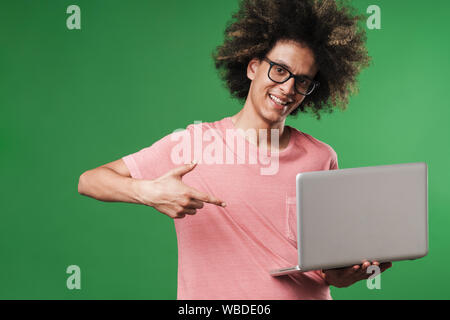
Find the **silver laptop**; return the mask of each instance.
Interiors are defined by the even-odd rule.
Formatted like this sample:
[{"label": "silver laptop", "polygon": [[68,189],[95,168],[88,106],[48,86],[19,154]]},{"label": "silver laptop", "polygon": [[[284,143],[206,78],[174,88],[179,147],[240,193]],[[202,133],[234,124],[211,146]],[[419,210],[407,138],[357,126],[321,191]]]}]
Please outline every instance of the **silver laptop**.
[{"label": "silver laptop", "polygon": [[336,268],[359,264],[364,260],[384,262],[421,258],[428,253],[428,183],[426,162],[413,163],[310,172],[301,173],[296,176],[298,265],[270,271],[273,277],[301,271]]}]

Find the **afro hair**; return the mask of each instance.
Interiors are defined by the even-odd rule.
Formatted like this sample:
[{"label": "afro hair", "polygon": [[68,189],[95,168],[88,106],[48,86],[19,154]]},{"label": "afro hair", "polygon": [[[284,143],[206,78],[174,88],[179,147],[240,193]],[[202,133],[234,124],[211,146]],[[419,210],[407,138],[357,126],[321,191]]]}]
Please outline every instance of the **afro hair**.
[{"label": "afro hair", "polygon": [[347,106],[350,95],[357,92],[357,77],[361,70],[369,65],[370,61],[366,47],[366,34],[361,22],[365,16],[355,14],[355,9],[345,0],[240,0],[238,10],[227,25],[223,44],[217,47],[212,54],[216,68],[221,78],[233,97],[243,102],[248,96],[251,81],[247,78],[247,66],[252,58],[263,59],[279,40],[293,40],[309,47],[313,51],[318,70],[315,80],[320,81],[320,86],[310,95],[306,96],[301,104],[290,115],[310,110],[319,120],[321,112],[332,112],[335,107],[345,110]]}]

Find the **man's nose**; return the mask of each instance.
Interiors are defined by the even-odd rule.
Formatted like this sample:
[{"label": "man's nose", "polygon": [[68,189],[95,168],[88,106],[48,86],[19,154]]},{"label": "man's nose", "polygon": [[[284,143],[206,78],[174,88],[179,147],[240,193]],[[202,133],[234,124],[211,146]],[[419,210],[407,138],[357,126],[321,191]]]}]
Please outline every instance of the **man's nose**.
[{"label": "man's nose", "polygon": [[294,95],[295,93],[295,80],[294,78],[290,78],[289,80],[281,84],[280,83],[280,88],[281,88],[284,94],[289,95]]}]

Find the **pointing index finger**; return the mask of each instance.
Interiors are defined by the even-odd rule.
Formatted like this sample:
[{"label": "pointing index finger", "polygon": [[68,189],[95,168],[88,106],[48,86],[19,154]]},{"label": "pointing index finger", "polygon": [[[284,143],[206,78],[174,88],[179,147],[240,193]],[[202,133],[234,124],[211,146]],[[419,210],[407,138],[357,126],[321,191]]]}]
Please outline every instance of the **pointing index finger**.
[{"label": "pointing index finger", "polygon": [[215,197],[201,192],[192,188],[191,189],[191,197],[198,200],[209,203],[217,205],[222,207],[226,207],[226,203],[223,201]]}]

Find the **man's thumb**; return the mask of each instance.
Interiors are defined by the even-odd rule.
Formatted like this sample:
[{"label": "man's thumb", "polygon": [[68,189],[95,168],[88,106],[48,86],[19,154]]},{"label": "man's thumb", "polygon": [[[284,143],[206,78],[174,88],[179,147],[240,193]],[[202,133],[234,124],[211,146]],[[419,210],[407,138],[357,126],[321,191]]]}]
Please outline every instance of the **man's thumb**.
[{"label": "man's thumb", "polygon": [[189,164],[186,164],[173,169],[171,173],[174,175],[181,177],[183,176],[195,168],[197,164],[195,161],[194,161]]}]

